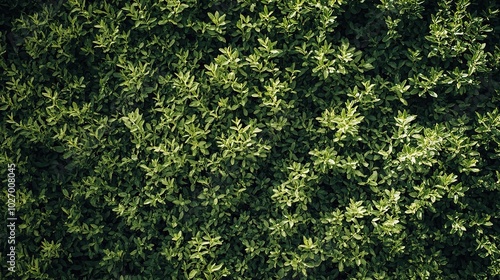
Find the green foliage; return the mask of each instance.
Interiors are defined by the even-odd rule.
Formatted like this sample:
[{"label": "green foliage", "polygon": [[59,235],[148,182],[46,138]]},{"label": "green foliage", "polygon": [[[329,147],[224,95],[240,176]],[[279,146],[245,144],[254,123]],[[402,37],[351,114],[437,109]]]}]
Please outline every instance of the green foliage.
[{"label": "green foliage", "polygon": [[[500,276],[500,142],[500,4],[496,1],[459,0],[307,1],[244,0],[220,1],[177,0],[15,1],[0,3],[0,66],[2,71],[0,87],[1,143],[0,164],[16,163],[18,229],[16,234],[17,272],[0,271],[2,277],[25,279],[491,279]],[[7,167],[0,172],[7,186]],[[7,205],[7,191],[2,192],[1,201]],[[6,263],[6,254],[2,253],[0,261]]]}]

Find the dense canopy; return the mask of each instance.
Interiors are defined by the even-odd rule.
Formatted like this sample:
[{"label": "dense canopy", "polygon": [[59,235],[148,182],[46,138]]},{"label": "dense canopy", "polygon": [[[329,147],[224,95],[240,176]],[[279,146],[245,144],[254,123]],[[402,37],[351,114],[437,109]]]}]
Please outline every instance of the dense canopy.
[{"label": "dense canopy", "polygon": [[35,1],[0,1],[0,145],[3,218],[7,221],[9,173],[15,174],[16,271],[7,271],[8,231],[2,230],[1,278],[17,276],[23,279],[495,279],[500,273],[500,1],[490,0],[352,0],[179,0]]}]

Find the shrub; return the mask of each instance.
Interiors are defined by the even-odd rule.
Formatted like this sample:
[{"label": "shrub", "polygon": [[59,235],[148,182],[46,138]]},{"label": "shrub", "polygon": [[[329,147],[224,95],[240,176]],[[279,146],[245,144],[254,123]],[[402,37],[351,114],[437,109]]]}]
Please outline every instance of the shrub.
[{"label": "shrub", "polygon": [[[26,279],[491,279],[500,274],[500,145],[500,47],[500,4],[495,1],[451,0],[429,1],[363,1],[319,0],[303,1],[249,0],[215,1],[180,0],[91,1],[71,0],[40,3],[24,0],[2,5],[0,100],[2,165],[16,164],[16,272],[2,271],[2,276]],[[8,168],[1,172],[6,187]],[[5,265],[8,257],[3,253],[0,259]],[[2,232],[0,238],[6,241],[8,233]],[[1,195],[7,206],[7,191]]]}]

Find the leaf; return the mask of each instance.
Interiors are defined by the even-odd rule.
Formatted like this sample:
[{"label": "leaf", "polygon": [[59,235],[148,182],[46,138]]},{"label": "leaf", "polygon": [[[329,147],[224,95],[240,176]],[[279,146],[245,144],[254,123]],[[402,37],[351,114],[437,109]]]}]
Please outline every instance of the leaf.
[{"label": "leaf", "polygon": [[215,264],[211,264],[208,268],[209,273],[212,273],[217,271],[221,269],[223,265],[221,264],[217,265]]},{"label": "leaf", "polygon": [[195,269],[193,270],[189,273],[188,279],[193,279],[197,275],[199,271]]}]

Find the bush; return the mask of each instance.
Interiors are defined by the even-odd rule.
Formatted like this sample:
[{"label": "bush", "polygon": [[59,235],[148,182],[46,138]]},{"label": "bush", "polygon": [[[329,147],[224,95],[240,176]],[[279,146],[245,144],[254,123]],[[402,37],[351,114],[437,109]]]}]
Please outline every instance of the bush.
[{"label": "bush", "polygon": [[[500,70],[500,5],[498,1],[448,0],[433,1],[399,0],[362,1],[322,0],[301,1],[251,0],[212,1],[180,0],[90,1],[2,2],[0,101],[2,165],[16,164],[16,272],[2,270],[2,276],[24,279],[489,279],[500,276]],[[4,186],[8,185],[8,167],[1,170]],[[9,196],[5,190],[1,195],[6,206]],[[5,265],[9,257],[3,253],[0,259]],[[9,233],[2,231],[0,238],[6,241]]]}]

